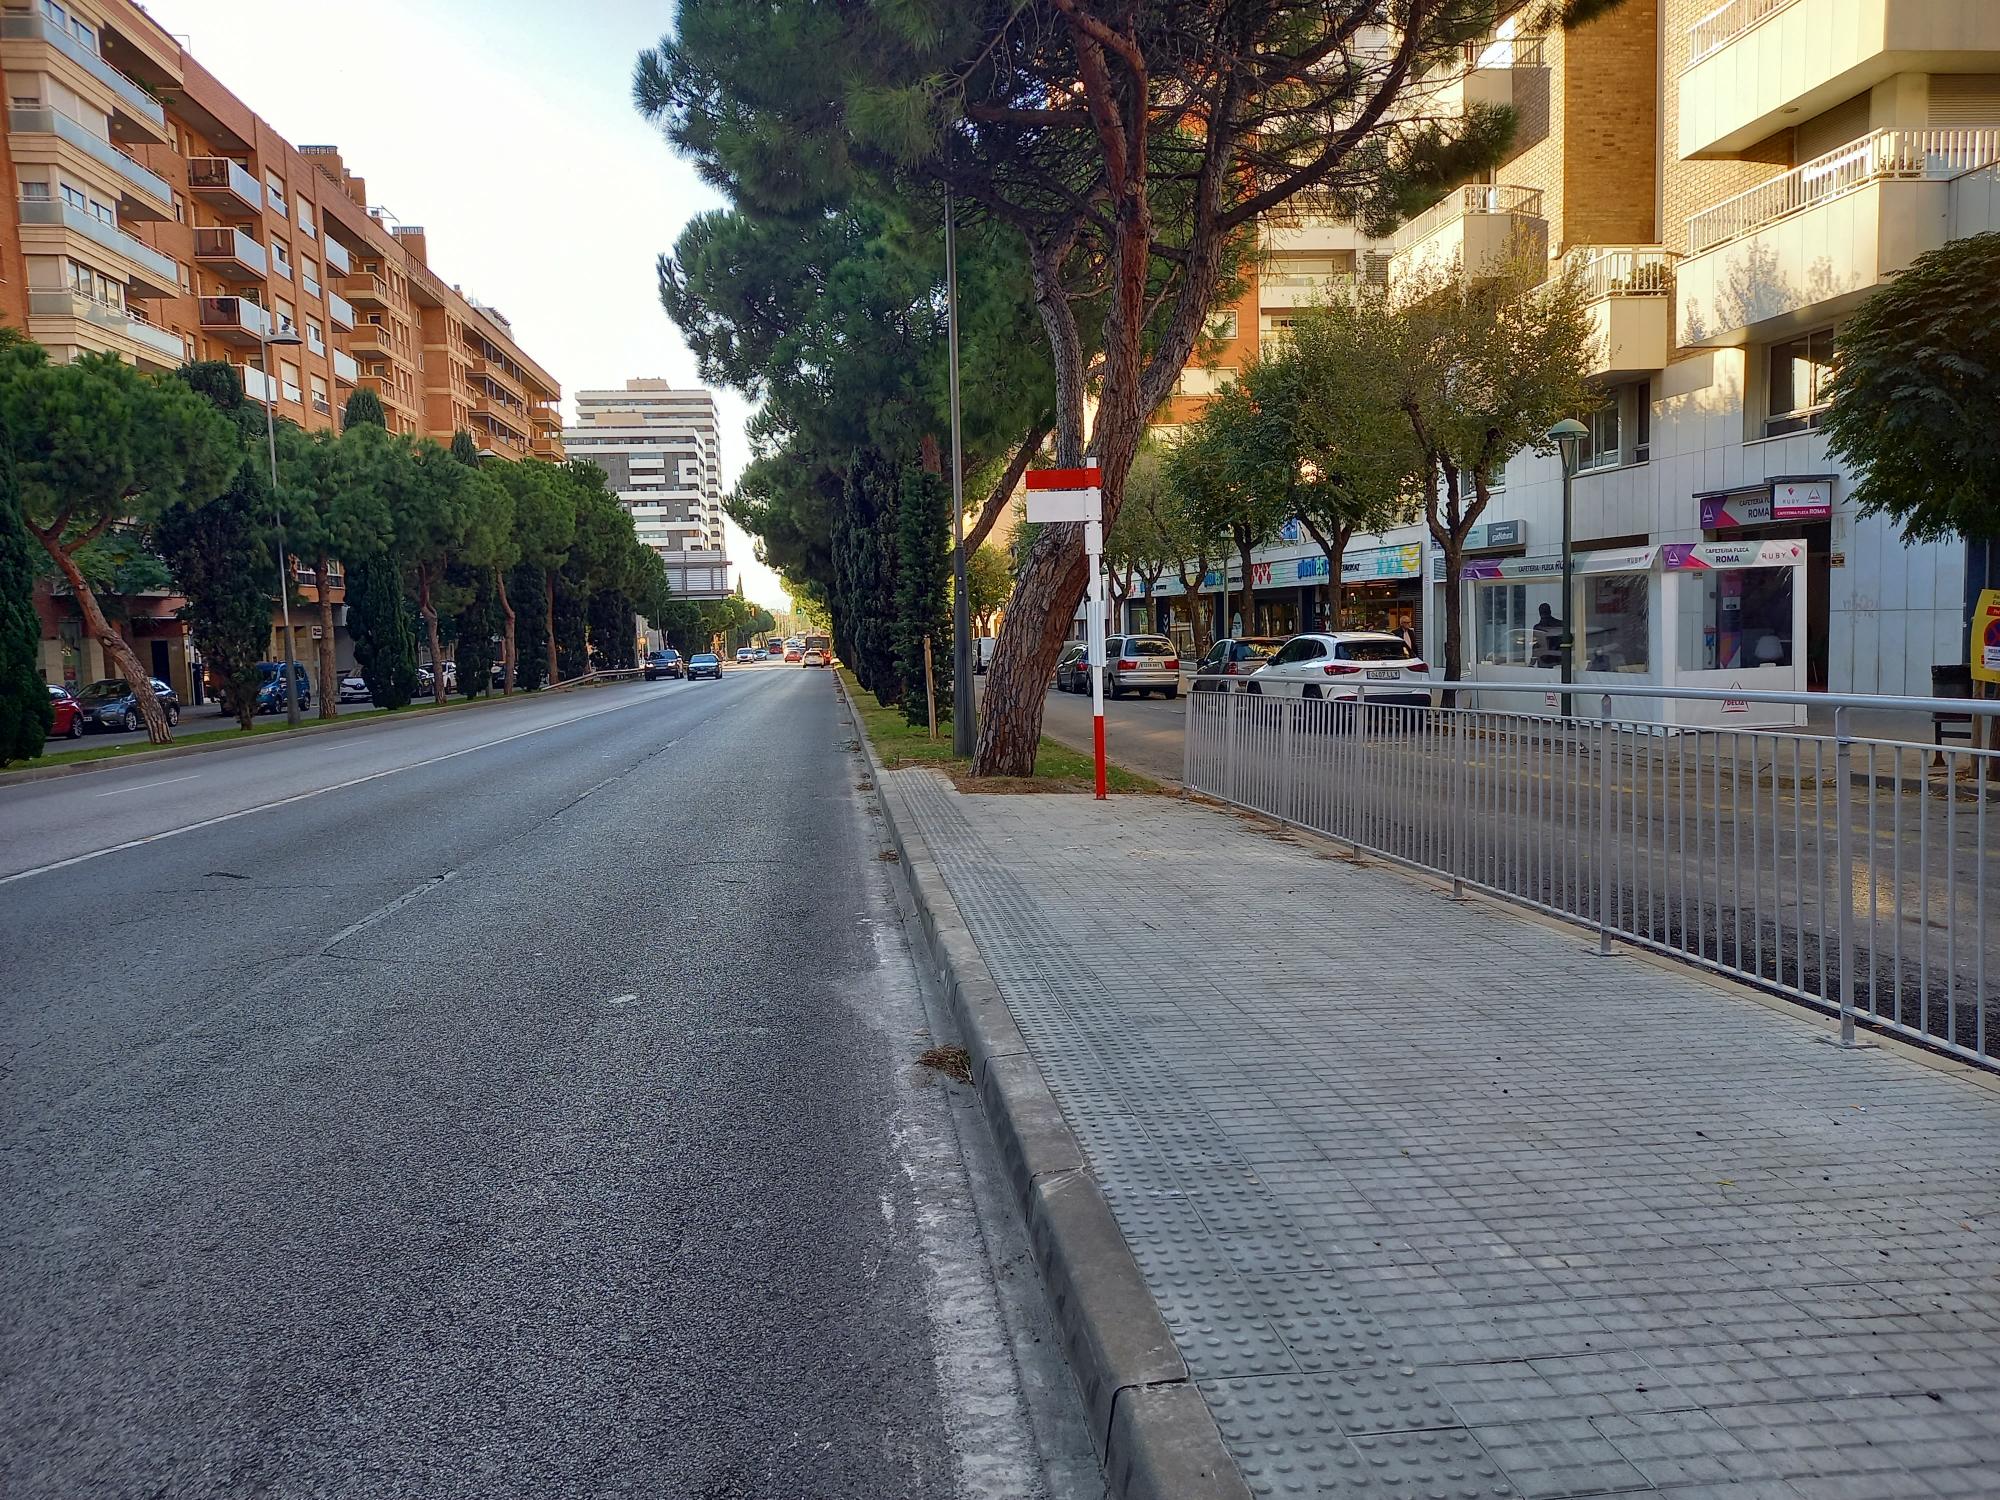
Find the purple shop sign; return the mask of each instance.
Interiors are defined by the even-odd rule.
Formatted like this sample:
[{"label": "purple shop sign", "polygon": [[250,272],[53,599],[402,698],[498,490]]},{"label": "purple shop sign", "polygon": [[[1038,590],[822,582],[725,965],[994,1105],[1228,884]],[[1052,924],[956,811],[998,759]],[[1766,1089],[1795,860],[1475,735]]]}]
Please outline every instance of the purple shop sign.
[{"label": "purple shop sign", "polygon": [[1767,491],[1760,490],[1703,496],[1699,498],[1701,530],[1732,529],[1748,525],[1765,524],[1772,519],[1770,498]]},{"label": "purple shop sign", "polygon": [[1500,560],[1475,560],[1464,562],[1460,576],[1462,580],[1495,579],[1503,577]]}]

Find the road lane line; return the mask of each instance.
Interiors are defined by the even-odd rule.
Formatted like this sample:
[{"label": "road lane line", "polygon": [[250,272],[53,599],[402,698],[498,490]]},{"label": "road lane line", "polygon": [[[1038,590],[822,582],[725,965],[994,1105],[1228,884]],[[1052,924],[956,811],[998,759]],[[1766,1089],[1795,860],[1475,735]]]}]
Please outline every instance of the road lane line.
[{"label": "road lane line", "polygon": [[10,874],[0,877],[1,885],[64,869],[105,855],[132,849],[262,812],[269,811],[415,769],[423,768],[603,715],[653,703],[655,699],[641,698],[550,723],[503,737],[260,804]]},{"label": "road lane line", "polygon": [[93,794],[97,797],[120,795],[139,790],[149,789],[199,778],[199,773],[192,773],[185,776],[170,778]]}]

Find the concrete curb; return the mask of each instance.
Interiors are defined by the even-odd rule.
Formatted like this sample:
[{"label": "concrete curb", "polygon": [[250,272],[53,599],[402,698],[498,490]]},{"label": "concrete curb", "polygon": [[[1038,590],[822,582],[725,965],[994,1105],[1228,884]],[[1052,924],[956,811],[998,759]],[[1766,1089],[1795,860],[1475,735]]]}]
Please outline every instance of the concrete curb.
[{"label": "concrete curb", "polygon": [[1028,1047],[900,793],[885,777],[845,683],[840,688],[858,744],[868,763],[889,831],[970,1061],[974,1083],[993,1130],[1072,1372],[1084,1399],[1091,1432],[1114,1500],[1249,1500],[1250,1492],[1235,1466],[1073,1134]]},{"label": "concrete curb", "polygon": [[[387,713],[303,724],[297,729],[274,730],[263,734],[160,748],[78,762],[0,772],[0,787],[60,778],[138,764],[171,760],[197,755],[291,741],[298,738],[342,731],[357,731],[411,722],[435,715],[460,712],[532,696],[518,693],[513,699],[496,696],[422,707],[415,713]],[[539,690],[543,693],[557,693],[592,684],[582,679]]]}]

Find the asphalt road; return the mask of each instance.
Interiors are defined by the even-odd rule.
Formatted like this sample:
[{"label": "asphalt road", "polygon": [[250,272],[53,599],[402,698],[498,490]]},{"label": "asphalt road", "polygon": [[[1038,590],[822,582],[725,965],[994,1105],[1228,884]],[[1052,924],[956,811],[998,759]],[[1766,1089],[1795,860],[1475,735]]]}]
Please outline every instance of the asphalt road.
[{"label": "asphalt road", "polygon": [[1084,1494],[1100,1489],[975,1105],[911,1062],[932,1041],[925,1001],[830,673],[732,671],[719,683],[629,684],[0,789],[0,1065],[5,1065],[0,1380],[0,1493],[12,1497],[824,1497]]},{"label": "asphalt road", "polygon": [[[1156,697],[1105,700],[1107,758],[1115,764],[1158,779],[1179,783],[1184,769],[1183,747],[1186,719],[1186,695],[1172,700]],[[1048,736],[1088,754],[1092,748],[1092,701],[1089,695],[1050,691],[1046,697],[1043,730]]]}]

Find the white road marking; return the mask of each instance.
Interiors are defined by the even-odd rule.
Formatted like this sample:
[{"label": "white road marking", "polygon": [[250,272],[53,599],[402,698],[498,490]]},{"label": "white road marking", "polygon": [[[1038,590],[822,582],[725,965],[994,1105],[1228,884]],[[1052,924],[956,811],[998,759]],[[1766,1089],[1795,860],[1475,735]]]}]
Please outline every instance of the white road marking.
[{"label": "white road marking", "polygon": [[615,1006],[622,1006],[637,1000],[636,994],[625,994],[616,996],[610,998],[609,1003]]},{"label": "white road marking", "polygon": [[199,773],[192,773],[188,775],[165,779],[93,794],[97,797],[105,797],[177,783],[199,778]]},{"label": "white road marking", "polygon": [[649,700],[640,699],[603,708],[449,752],[227,813],[0,877],[0,885],[67,868],[109,854],[127,850],[357,786],[400,773],[433,765],[602,715],[646,704]]}]

